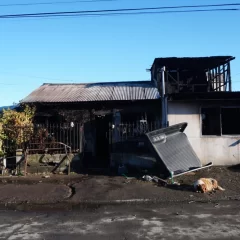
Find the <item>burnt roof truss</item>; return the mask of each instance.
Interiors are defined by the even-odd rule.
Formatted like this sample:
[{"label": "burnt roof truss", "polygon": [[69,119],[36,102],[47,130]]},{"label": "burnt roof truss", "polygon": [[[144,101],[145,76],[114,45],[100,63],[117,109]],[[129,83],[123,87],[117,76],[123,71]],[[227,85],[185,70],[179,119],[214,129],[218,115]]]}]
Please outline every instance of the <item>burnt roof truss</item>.
[{"label": "burnt roof truss", "polygon": [[221,92],[232,91],[231,76],[230,61],[235,58],[230,57],[223,59],[223,57],[215,59],[214,57],[207,57],[205,58],[176,58],[160,59],[156,59],[154,63],[154,68],[152,68],[152,73],[154,77],[154,71],[157,75],[156,78],[159,86],[161,86],[162,76],[161,71],[162,67],[165,67],[165,77],[166,94],[185,92]]}]

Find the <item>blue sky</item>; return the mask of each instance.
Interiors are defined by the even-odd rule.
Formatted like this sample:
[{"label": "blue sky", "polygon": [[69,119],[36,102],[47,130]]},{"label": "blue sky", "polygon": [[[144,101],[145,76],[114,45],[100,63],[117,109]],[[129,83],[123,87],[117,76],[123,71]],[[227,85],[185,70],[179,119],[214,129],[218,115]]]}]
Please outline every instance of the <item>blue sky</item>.
[{"label": "blue sky", "polygon": [[[240,30],[239,26],[240,18],[240,11],[231,12],[185,13],[117,16],[113,17],[81,17],[46,19],[0,19],[0,106],[10,105],[14,102],[18,102],[36,88],[46,82],[58,83],[112,81],[149,80],[151,75],[145,70],[150,67],[155,57],[190,56],[232,55],[237,58],[232,63],[233,90],[240,90]],[[41,12],[87,10],[141,7],[150,7],[184,5],[229,3],[228,1],[216,0],[197,0],[193,1],[187,0],[171,0],[167,1],[155,0],[118,0],[111,2],[103,2],[32,6],[24,7],[0,7],[0,15],[7,14]],[[57,0],[1,0],[1,4],[40,2],[52,2]]]}]

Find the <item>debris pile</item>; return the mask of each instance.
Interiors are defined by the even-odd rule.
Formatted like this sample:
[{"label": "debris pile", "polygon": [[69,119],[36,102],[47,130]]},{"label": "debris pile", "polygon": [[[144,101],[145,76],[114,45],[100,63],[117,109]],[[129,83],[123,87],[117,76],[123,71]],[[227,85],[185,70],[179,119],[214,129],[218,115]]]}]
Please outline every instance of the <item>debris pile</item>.
[{"label": "debris pile", "polygon": [[145,175],[141,178],[145,181],[150,182],[154,182],[158,184],[158,185],[167,186],[167,182],[164,180],[160,178],[155,176]]}]

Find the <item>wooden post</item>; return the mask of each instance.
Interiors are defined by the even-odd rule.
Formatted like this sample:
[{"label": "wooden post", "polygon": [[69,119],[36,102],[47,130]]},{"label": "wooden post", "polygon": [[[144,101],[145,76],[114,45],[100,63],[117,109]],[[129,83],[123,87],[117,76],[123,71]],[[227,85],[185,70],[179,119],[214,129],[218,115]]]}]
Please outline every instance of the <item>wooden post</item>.
[{"label": "wooden post", "polygon": [[25,161],[25,167],[24,172],[24,176],[27,176],[27,164],[28,160],[27,162],[28,154],[28,150],[26,149],[24,153]]},{"label": "wooden post", "polygon": [[83,142],[82,143],[83,135],[84,123],[82,124],[80,124],[79,133],[78,138],[79,136],[79,153],[82,154],[83,148],[82,146]]},{"label": "wooden post", "polygon": [[216,87],[217,91],[221,90],[219,88],[219,78],[218,73],[218,69],[216,66],[215,70],[216,78]]},{"label": "wooden post", "polygon": [[222,86],[221,81],[221,75],[220,66],[218,66],[217,74],[218,78],[218,86],[220,92],[221,90],[221,84]]},{"label": "wooden post", "polygon": [[217,91],[217,84],[216,75],[215,68],[211,71],[213,71],[212,75],[213,73],[213,81],[214,91]]},{"label": "wooden post", "polygon": [[[71,160],[73,160],[69,158],[68,171],[68,175],[70,175],[71,171]],[[72,149],[70,147],[69,152],[70,155],[72,153]]]},{"label": "wooden post", "polygon": [[[68,156],[68,162],[69,160],[68,167],[68,175],[70,175],[71,171],[71,160]],[[71,154],[71,147],[69,150],[69,154]]]},{"label": "wooden post", "polygon": [[207,74],[207,78],[208,84],[207,91],[210,92],[211,84],[211,79],[209,71],[210,71],[208,68]]},{"label": "wooden post", "polygon": [[228,74],[229,90],[231,93],[232,89],[232,85],[231,78],[231,74],[230,63],[229,61],[227,65],[229,66],[227,66]]},{"label": "wooden post", "polygon": [[222,67],[223,69],[222,77],[223,79],[224,87],[224,91],[226,91],[227,84],[226,80],[225,71],[225,65],[224,63]]},{"label": "wooden post", "polygon": [[169,85],[168,77],[169,75],[167,70],[166,73],[166,81],[167,85],[166,83],[166,89],[169,89],[170,83]]},{"label": "wooden post", "polygon": [[177,75],[178,89],[178,94],[180,91],[180,81],[179,70],[177,70]]},{"label": "wooden post", "polygon": [[215,83],[214,72],[214,68],[213,70],[212,68],[211,73],[212,87],[215,92]]},{"label": "wooden post", "polygon": [[71,169],[70,171],[71,166],[70,159],[69,160],[68,171],[68,175],[70,175]]}]

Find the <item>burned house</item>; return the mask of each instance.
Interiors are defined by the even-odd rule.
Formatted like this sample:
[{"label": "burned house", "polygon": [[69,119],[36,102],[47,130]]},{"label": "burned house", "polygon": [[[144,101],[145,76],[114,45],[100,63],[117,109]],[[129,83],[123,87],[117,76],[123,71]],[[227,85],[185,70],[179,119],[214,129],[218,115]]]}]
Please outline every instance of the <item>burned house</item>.
[{"label": "burned house", "polygon": [[[148,131],[161,127],[161,112],[159,109],[161,105],[159,93],[157,89],[151,81],[138,81],[133,82],[122,82],[100,83],[78,84],[44,84],[23,99],[21,103],[36,105],[36,112],[34,122],[34,126],[43,126],[48,129],[48,134],[57,141],[65,144],[71,147],[73,153],[81,154],[85,168],[106,168],[113,164],[127,158],[133,153],[139,150],[141,152],[144,145],[140,138]],[[123,156],[124,152],[129,155]]]},{"label": "burned house", "polygon": [[151,68],[151,81],[72,84],[44,84],[24,98],[22,102],[36,106],[36,112],[33,126],[44,126],[48,133],[48,137],[65,144],[71,148],[72,152],[81,156],[81,160],[85,168],[107,168],[125,163],[146,168],[155,166],[156,160],[148,147],[145,134],[154,130],[185,122],[189,123],[185,132],[195,152],[203,165],[211,162],[216,165],[229,165],[239,163],[239,144],[240,92],[232,92],[232,85],[230,63],[234,58],[230,56],[219,56],[215,57],[181,58],[155,58]]},{"label": "burned house", "polygon": [[192,146],[197,155],[203,164],[210,162],[216,165],[226,165],[239,164],[239,160],[240,112],[240,92],[233,92],[230,67],[230,62],[235,58],[230,56],[219,56],[215,57],[187,58],[156,58],[151,69],[151,77],[152,81],[159,90],[162,97],[162,117],[164,125],[172,125],[183,122],[188,122],[188,126],[185,131]]}]

